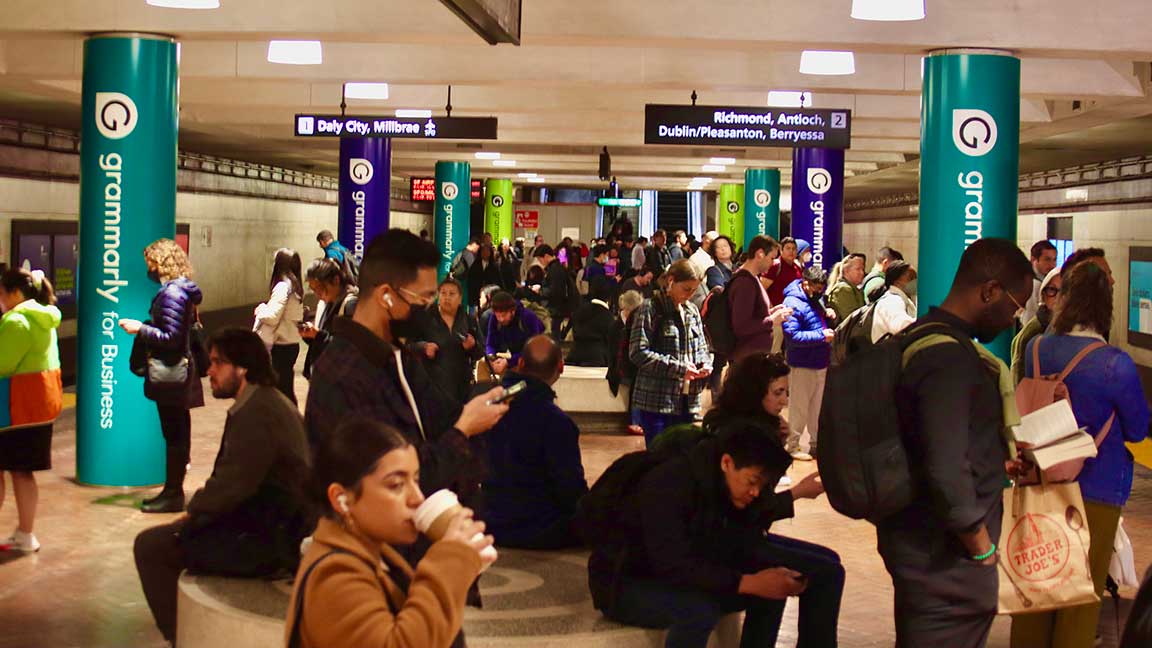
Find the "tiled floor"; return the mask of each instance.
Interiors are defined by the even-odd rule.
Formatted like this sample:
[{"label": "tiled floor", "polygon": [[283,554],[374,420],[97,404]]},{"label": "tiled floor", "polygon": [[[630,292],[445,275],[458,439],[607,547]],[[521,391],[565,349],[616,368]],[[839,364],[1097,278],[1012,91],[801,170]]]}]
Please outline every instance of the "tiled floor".
[{"label": "tiled floor", "polygon": [[[69,410],[57,428],[53,453],[55,470],[40,474],[41,510],[36,529],[44,547],[37,555],[21,556],[8,552],[0,553],[0,648],[120,648],[124,647],[159,648],[165,644],[154,627],[137,580],[131,554],[133,536],[146,527],[172,519],[175,515],[144,515],[132,505],[151,490],[105,489],[79,486],[73,482],[75,459],[74,418]],[[893,646],[891,584],[875,551],[875,537],[870,525],[845,519],[831,510],[825,498],[798,503],[796,519],[778,524],[773,531],[830,546],[841,554],[849,574],[840,625],[841,647],[854,648]],[[202,485],[212,467],[228,403],[217,401],[194,413],[193,463],[187,485],[190,490]],[[1147,570],[1152,553],[1152,472],[1139,467],[1134,496],[1126,511],[1126,525],[1135,545],[1139,572]],[[589,480],[594,480],[616,456],[642,447],[642,439],[624,436],[589,435],[581,439]],[[1116,646],[1114,608],[1106,603],[1101,626],[1107,646]],[[15,526],[15,510],[11,496],[0,511],[0,531],[6,532]],[[1007,647],[1007,619],[997,619],[990,646]],[[781,636],[781,647],[795,640],[795,610],[791,610]],[[795,478],[814,468],[811,463],[794,467]],[[95,503],[115,495],[125,496],[121,502]],[[1126,589],[1123,593],[1129,600],[1135,592]]]}]

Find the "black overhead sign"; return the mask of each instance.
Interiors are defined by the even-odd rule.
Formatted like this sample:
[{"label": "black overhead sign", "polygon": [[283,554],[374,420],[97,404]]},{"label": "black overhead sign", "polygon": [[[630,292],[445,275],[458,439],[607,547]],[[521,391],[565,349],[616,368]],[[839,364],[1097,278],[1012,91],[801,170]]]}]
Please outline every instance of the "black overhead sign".
[{"label": "black overhead sign", "polygon": [[645,111],[645,144],[652,144],[722,146],[752,146],[806,148],[831,148],[846,149],[850,147],[851,110],[797,108],[663,105],[648,104]]},{"label": "black overhead sign", "polygon": [[401,118],[386,116],[354,116],[297,114],[295,118],[295,135],[299,137],[375,137],[429,139],[475,140],[497,140],[497,119],[493,117],[478,118],[464,117]]}]

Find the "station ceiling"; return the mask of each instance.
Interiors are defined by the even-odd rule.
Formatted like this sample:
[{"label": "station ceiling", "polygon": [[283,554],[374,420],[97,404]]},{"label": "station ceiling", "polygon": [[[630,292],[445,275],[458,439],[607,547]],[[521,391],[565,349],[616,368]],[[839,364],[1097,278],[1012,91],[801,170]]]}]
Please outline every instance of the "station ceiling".
[{"label": "station ceiling", "polygon": [[[1152,37],[1152,3],[1147,0],[966,0],[928,0],[926,20],[894,23],[856,21],[849,16],[851,0],[523,0],[522,46],[489,46],[437,0],[222,0],[220,9],[196,11],[155,8],[141,0],[3,0],[0,15],[0,116],[78,129],[83,39],[95,31],[134,31],[172,34],[181,42],[181,147],[187,150],[335,175],[338,145],[334,140],[300,140],[293,137],[293,115],[300,112],[338,112],[344,81],[379,81],[391,85],[387,101],[348,100],[348,114],[390,114],[397,109],[428,109],[442,115],[451,84],[453,116],[498,116],[498,142],[395,141],[393,170],[396,175],[430,175],[436,160],[468,160],[479,177],[512,177],[525,172],[539,173],[552,185],[596,186],[597,153],[606,145],[612,154],[613,172],[625,188],[685,189],[694,176],[740,182],[747,167],[779,167],[789,183],[790,149],[650,146],[642,143],[645,103],[689,103],[693,90],[706,105],[765,106],[769,90],[809,91],[815,108],[851,108],[854,136],[847,156],[848,200],[915,191],[918,170],[921,60],[926,52],[949,47],[1010,49],[1022,58],[1022,173],[1152,152]],[[321,40],[325,60],[316,66],[277,65],[266,61],[267,42],[272,38]],[[857,73],[847,76],[815,76],[798,73],[804,48],[854,51]],[[473,156],[477,150],[499,151],[517,167],[498,168]],[[723,173],[701,171],[712,156],[737,158]]]}]

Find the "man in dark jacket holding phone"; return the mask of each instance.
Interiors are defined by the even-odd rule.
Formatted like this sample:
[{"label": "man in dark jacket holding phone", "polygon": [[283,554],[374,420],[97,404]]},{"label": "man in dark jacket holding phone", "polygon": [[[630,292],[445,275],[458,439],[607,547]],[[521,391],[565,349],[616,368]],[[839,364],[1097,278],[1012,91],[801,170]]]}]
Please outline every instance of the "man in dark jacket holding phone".
[{"label": "man in dark jacket holding phone", "polygon": [[716,438],[701,441],[692,451],[670,458],[642,475],[621,504],[622,544],[606,538],[586,538],[594,547],[589,562],[589,582],[594,605],[610,618],[629,625],[668,629],[667,646],[704,648],[715,625],[726,614],[745,611],[742,645],[775,646],[786,598],[800,596],[799,646],[835,648],[844,572],[837,555],[828,549],[800,541],[770,543],[764,533],[773,520],[791,513],[792,498],[816,496],[794,491],[773,495],[772,490],[792,461],[775,435],[755,426],[730,426]]}]

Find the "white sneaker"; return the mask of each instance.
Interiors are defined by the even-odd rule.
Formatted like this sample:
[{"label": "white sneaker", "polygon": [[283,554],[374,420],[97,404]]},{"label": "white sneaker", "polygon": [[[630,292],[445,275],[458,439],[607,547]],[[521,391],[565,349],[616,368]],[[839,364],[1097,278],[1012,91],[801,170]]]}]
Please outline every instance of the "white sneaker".
[{"label": "white sneaker", "polygon": [[10,536],[0,541],[0,550],[11,550],[31,553],[39,551],[41,546],[35,535],[31,533],[25,533],[17,530]]},{"label": "white sneaker", "polygon": [[786,488],[792,486],[793,481],[788,475],[782,476],[777,485],[777,488]]}]

